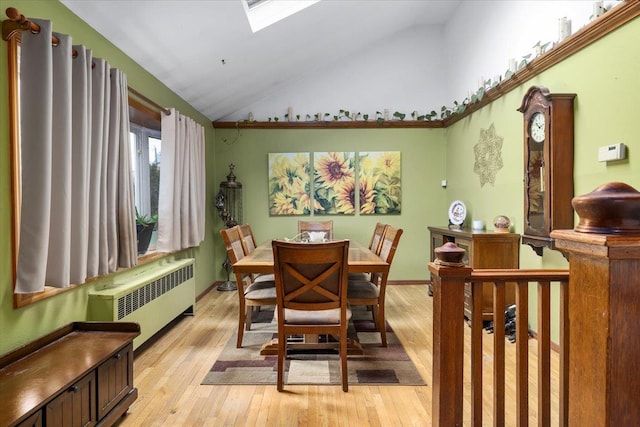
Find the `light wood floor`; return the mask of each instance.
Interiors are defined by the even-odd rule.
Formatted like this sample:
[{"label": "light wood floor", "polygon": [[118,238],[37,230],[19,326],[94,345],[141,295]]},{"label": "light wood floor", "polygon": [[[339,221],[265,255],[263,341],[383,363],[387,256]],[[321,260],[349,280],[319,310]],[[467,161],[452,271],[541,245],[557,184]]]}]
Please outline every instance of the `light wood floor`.
[{"label": "light wood floor", "polygon": [[[221,292],[213,289],[197,301],[196,315],[181,318],[163,332],[148,345],[136,352],[134,362],[134,383],[139,392],[138,398],[117,426],[359,426],[431,426],[431,386],[352,386],[347,393],[343,393],[340,386],[285,386],[285,392],[278,393],[275,386],[215,386],[199,385],[237,326],[237,296],[235,292]],[[431,385],[432,353],[432,300],[425,285],[403,285],[387,287],[387,319],[426,382]],[[485,356],[485,425],[491,425],[491,355]],[[507,402],[515,394],[513,387],[514,370],[512,366],[507,368]],[[532,407],[530,411],[532,424],[536,423],[535,405],[536,393],[532,390]],[[515,346],[507,342],[507,358],[514,358]],[[507,420],[514,419],[515,408],[507,403]],[[465,403],[465,425],[469,425],[469,408],[468,399]],[[485,347],[490,352],[492,335],[485,334]],[[530,340],[531,357],[535,362],[535,340]],[[530,372],[531,383],[535,385],[537,372],[533,368]],[[557,372],[556,357],[553,370]],[[557,391],[557,384],[551,387]],[[554,414],[557,423],[557,409]]]}]

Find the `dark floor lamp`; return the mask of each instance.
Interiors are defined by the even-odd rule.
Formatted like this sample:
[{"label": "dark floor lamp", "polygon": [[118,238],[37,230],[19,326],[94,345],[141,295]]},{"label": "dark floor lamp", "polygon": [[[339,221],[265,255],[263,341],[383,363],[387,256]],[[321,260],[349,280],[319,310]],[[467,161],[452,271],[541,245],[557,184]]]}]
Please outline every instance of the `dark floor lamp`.
[{"label": "dark floor lamp", "polygon": [[[230,163],[229,167],[230,171],[227,177],[227,181],[220,182],[220,188],[219,192],[216,196],[216,207],[225,226],[229,228],[242,223],[242,184],[236,181],[236,177],[233,172],[235,165]],[[216,288],[220,291],[229,291],[238,289],[235,282],[230,281],[230,275],[232,268],[228,255],[222,265],[226,272],[226,281]]]}]

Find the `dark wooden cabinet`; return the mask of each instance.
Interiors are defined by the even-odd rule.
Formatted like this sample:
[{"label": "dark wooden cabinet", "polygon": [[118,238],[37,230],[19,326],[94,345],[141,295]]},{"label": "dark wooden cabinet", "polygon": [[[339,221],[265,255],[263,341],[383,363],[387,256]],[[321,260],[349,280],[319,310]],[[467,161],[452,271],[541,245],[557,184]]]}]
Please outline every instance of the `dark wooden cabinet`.
[{"label": "dark wooden cabinet", "polygon": [[0,357],[0,426],[38,427],[67,427],[112,426],[127,410],[137,397],[137,390],[133,385],[133,339],[140,334],[139,324],[124,322],[75,322]]},{"label": "dark wooden cabinet", "polygon": [[47,427],[65,427],[69,426],[88,427],[96,424],[96,404],[95,400],[96,390],[96,377],[95,372],[91,372],[65,390],[49,403],[45,406],[45,418]]},{"label": "dark wooden cabinet", "polygon": [[[520,234],[512,233],[485,231],[478,231],[466,229],[450,229],[446,227],[428,227],[430,234],[430,261],[435,259],[434,250],[445,243],[452,242],[466,251],[464,259],[465,264],[477,269],[486,268],[519,268],[519,252]],[[483,319],[490,320],[493,315],[493,293],[491,284],[485,284],[483,288],[482,307]],[[515,304],[515,285],[507,283],[504,307]],[[465,316],[470,319],[472,311],[470,284],[465,289]]]},{"label": "dark wooden cabinet", "polygon": [[43,425],[43,420],[42,411],[38,411],[20,423],[19,422],[18,427],[42,427]]},{"label": "dark wooden cabinet", "polygon": [[133,346],[132,344],[117,352],[97,368],[97,408],[98,418],[102,419],[130,392],[133,386]]}]

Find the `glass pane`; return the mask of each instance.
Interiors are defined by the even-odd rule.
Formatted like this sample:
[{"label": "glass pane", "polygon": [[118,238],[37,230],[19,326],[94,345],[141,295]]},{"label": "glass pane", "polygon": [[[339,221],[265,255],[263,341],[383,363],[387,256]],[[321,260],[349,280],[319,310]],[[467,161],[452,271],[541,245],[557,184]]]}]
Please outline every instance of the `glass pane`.
[{"label": "glass pane", "polygon": [[542,150],[530,150],[529,154],[528,171],[528,186],[527,190],[529,227],[535,229],[543,229],[545,224],[544,205],[544,159]]},{"label": "glass pane", "polygon": [[161,151],[161,139],[151,136],[148,138],[149,150],[149,171],[150,193],[150,214],[153,216],[158,214],[158,199],[159,191],[160,173]]},{"label": "glass pane", "polygon": [[138,194],[138,189],[139,187],[137,169],[138,171],[137,162],[137,136],[134,132],[130,132],[130,152],[132,180],[134,189],[134,195],[136,207],[139,205]]}]

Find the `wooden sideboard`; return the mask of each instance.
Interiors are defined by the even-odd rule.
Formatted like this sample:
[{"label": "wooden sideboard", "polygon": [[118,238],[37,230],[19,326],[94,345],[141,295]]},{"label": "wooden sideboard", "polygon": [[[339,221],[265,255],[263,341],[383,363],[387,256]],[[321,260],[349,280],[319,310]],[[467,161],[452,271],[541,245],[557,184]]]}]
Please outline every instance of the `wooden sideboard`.
[{"label": "wooden sideboard", "polygon": [[[434,250],[445,243],[450,242],[455,243],[466,251],[464,261],[468,266],[479,269],[484,268],[519,268],[519,262],[520,234],[512,233],[485,231],[479,231],[467,229],[450,229],[446,226],[442,227],[430,227],[430,261],[435,259]],[[493,315],[493,296],[491,283],[483,285],[482,310],[484,320],[491,320]],[[471,319],[472,306],[471,301],[471,288],[468,283],[465,287],[465,317]],[[515,303],[515,286],[512,282],[506,285],[505,300],[505,307]],[[431,283],[428,288],[432,295]]]},{"label": "wooden sideboard", "polygon": [[65,427],[88,426],[110,426],[120,418],[137,398],[137,390],[133,385],[133,339],[141,333],[138,323],[116,322],[75,322],[58,329],[28,344],[0,357],[0,426],[61,426]]}]

